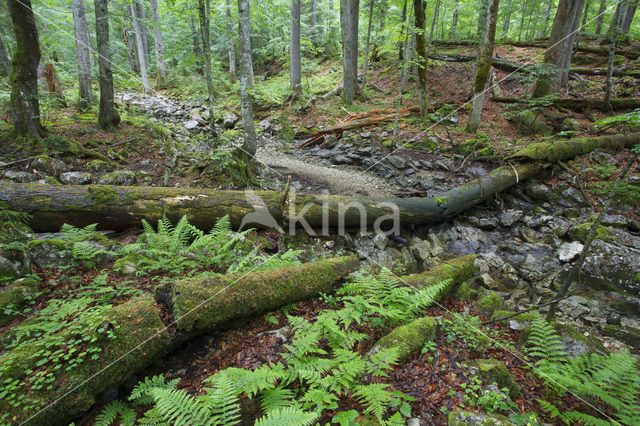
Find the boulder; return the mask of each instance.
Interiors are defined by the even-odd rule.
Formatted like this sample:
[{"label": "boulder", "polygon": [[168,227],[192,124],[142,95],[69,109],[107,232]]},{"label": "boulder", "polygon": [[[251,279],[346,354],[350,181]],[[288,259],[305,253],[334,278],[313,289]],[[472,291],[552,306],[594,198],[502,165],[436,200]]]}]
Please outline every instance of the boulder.
[{"label": "boulder", "polygon": [[561,244],[558,250],[558,257],[560,261],[567,262],[572,260],[578,256],[582,251],[584,247],[583,244],[577,241],[566,243]]},{"label": "boulder", "polygon": [[136,176],[134,172],[127,170],[119,170],[107,174],[99,180],[99,184],[104,185],[130,186],[136,183]]},{"label": "boulder", "polygon": [[92,176],[90,173],[73,171],[74,172],[65,172],[60,175],[60,180],[63,184],[76,185],[85,185],[90,184],[92,180]]},{"label": "boulder", "polygon": [[500,389],[507,388],[509,392],[509,397],[513,399],[520,397],[520,387],[515,380],[513,376],[502,361],[491,359],[480,359],[469,365],[476,368],[479,377],[486,386],[495,383]]},{"label": "boulder", "polygon": [[447,425],[450,426],[515,426],[515,423],[511,422],[508,418],[502,415],[494,414],[476,413],[465,411],[454,410],[449,413]]},{"label": "boulder", "polygon": [[38,180],[37,176],[33,174],[28,172],[12,170],[7,170],[4,175],[5,178],[15,182],[24,183],[29,183]]},{"label": "boulder", "polygon": [[73,244],[71,242],[55,239],[40,239],[31,241],[28,245],[29,254],[34,265],[40,268],[44,268],[54,266],[62,266],[68,264],[71,259],[71,249]]},{"label": "boulder", "polygon": [[230,112],[226,112],[223,116],[222,118],[223,126],[228,129],[232,128],[235,126],[239,119],[238,118],[234,113]]},{"label": "boulder", "polygon": [[8,286],[0,289],[0,328],[10,322],[16,317],[37,298],[39,294],[38,287],[38,281],[32,278],[22,278],[15,281]]},{"label": "boulder", "polygon": [[59,159],[55,158],[45,155],[41,155],[36,157],[32,163],[31,168],[40,172],[44,174],[57,177],[68,170],[66,163]]}]

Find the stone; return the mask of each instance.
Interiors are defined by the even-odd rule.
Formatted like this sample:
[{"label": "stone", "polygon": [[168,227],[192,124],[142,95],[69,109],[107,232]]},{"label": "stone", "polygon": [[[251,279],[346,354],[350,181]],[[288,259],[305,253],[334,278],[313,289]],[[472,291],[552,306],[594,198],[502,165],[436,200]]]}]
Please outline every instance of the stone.
[{"label": "stone", "polygon": [[93,160],[88,163],[87,168],[89,170],[95,172],[106,172],[113,171],[115,167],[115,164],[113,163],[101,160]]},{"label": "stone", "polygon": [[605,215],[601,223],[606,226],[610,226],[620,228],[626,228],[628,223],[628,219],[624,216],[620,215],[612,215],[609,214]]},{"label": "stone", "polygon": [[532,182],[525,186],[525,193],[530,197],[535,200],[544,201],[551,201],[552,197],[552,191],[547,185],[539,183]]},{"label": "stone", "polygon": [[578,241],[573,241],[573,242],[561,244],[558,250],[558,257],[560,261],[567,262],[572,260],[578,256],[582,252],[584,245]]},{"label": "stone", "polygon": [[62,266],[68,264],[71,259],[71,251],[72,243],[65,241],[53,239],[38,239],[30,242],[28,246],[30,256],[34,265],[40,268],[43,268],[55,266]]},{"label": "stone", "polygon": [[373,238],[373,242],[378,249],[382,250],[386,248],[389,241],[389,240],[387,236],[383,234],[376,234]]},{"label": "stone", "polygon": [[487,175],[489,172],[484,168],[480,166],[471,166],[467,168],[465,173],[471,177],[474,178],[481,177]]},{"label": "stone", "polygon": [[38,281],[32,278],[23,278],[13,281],[10,285],[3,287],[0,293],[0,327],[7,324],[20,314],[20,312],[33,303],[40,293],[38,290]]},{"label": "stone", "polygon": [[229,129],[234,127],[238,121],[238,116],[231,112],[226,112],[223,116],[222,121],[225,128]]},{"label": "stone", "polygon": [[12,170],[7,170],[4,175],[5,178],[15,182],[22,183],[29,183],[38,180],[37,176],[33,174],[28,172]]},{"label": "stone", "polygon": [[609,289],[615,291],[625,291],[636,296],[640,296],[640,254],[640,250],[625,246],[620,244],[604,241],[599,239],[595,239],[592,244],[588,255],[581,271],[581,282],[597,289]]},{"label": "stone", "polygon": [[188,120],[182,123],[186,130],[191,130],[195,129],[199,125],[198,121],[194,120]]},{"label": "stone", "polygon": [[31,168],[44,174],[57,177],[62,173],[68,170],[66,163],[62,160],[45,155],[40,155],[31,163]]},{"label": "stone", "polygon": [[497,414],[488,414],[482,413],[482,414],[465,411],[454,410],[448,413],[447,426],[513,426],[516,424],[512,422],[505,416]]},{"label": "stone", "polygon": [[509,397],[513,399],[520,397],[520,387],[513,376],[502,361],[491,359],[479,359],[474,363],[470,364],[478,369],[478,375],[484,384],[489,385],[495,383],[499,389],[507,388],[509,392]]},{"label": "stone", "polygon": [[502,226],[509,227],[520,220],[524,215],[524,211],[520,210],[509,209],[502,212],[498,215],[498,219]]},{"label": "stone", "polygon": [[563,207],[579,207],[588,204],[583,195],[579,191],[572,187],[567,187],[558,194],[557,203]]},{"label": "stone", "polygon": [[91,183],[92,179],[92,174],[85,172],[79,172],[76,171],[72,172],[65,172],[60,175],[60,180],[63,184],[72,185],[86,185]]},{"label": "stone", "polygon": [[486,215],[488,216],[482,215],[484,216],[469,216],[467,219],[470,225],[485,230],[491,230],[496,228],[498,224],[498,220],[495,216],[491,215]]},{"label": "stone", "polygon": [[337,165],[344,164],[352,164],[353,161],[348,157],[349,156],[338,154],[340,155],[335,155],[331,160],[333,164],[339,164]]},{"label": "stone", "polygon": [[99,184],[104,185],[130,186],[136,183],[136,176],[134,172],[127,170],[120,170],[109,173],[104,176],[99,180]]},{"label": "stone", "polygon": [[392,156],[387,157],[387,161],[394,167],[397,169],[401,169],[401,170],[405,168],[407,163],[405,159],[401,157],[394,155],[390,155]]},{"label": "stone", "polygon": [[361,138],[367,139],[371,138],[372,134],[371,132],[367,131],[359,133]]}]

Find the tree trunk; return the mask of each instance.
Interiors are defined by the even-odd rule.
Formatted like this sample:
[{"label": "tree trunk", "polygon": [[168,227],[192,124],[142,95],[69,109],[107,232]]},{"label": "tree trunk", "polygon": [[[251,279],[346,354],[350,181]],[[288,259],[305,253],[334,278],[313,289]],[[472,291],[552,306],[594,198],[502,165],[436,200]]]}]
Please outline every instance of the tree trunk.
[{"label": "tree trunk", "polygon": [[198,0],[198,6],[200,30],[204,55],[204,62],[205,78],[207,86],[208,102],[209,114],[210,120],[213,120],[214,114],[214,93],[212,77],[212,73],[211,52],[209,23],[210,11],[210,0]]},{"label": "tree trunk", "polygon": [[370,59],[369,55],[370,49],[370,42],[372,27],[373,15],[375,0],[369,0],[369,14],[366,43],[365,51],[363,75],[362,82],[362,86],[363,92],[366,85],[366,81],[367,75]]},{"label": "tree trunk", "polygon": [[567,42],[564,54],[564,60],[562,64],[562,76],[559,88],[562,89],[568,89],[568,78],[569,70],[574,49],[578,35],[580,25],[580,21],[585,0],[578,0],[574,12],[569,34],[567,37],[566,42]]},{"label": "tree trunk", "polygon": [[[406,25],[407,15],[407,8],[408,0],[404,0],[403,5],[401,17],[400,27],[401,31],[400,36],[400,40],[402,40],[403,34],[407,27]],[[399,61],[402,62],[404,58],[405,45],[402,41],[397,42],[398,49],[398,53]]]},{"label": "tree trunk", "polygon": [[[606,112],[608,109],[603,99],[591,98],[557,98],[550,101],[554,106],[580,112],[591,109],[601,110]],[[627,110],[640,108],[640,98],[616,98],[610,100],[611,105],[615,111]],[[493,98],[493,101],[503,103],[520,103],[527,102],[520,98],[507,97],[505,98]]]},{"label": "tree trunk", "polygon": [[452,17],[450,36],[451,39],[455,39],[459,13],[459,1],[461,0],[456,0],[454,4],[453,16]]},{"label": "tree trunk", "polygon": [[131,13],[132,15],[136,40],[138,62],[140,66],[140,70],[144,93],[150,92],[147,70],[147,59],[144,47],[142,28],[142,24],[140,21],[138,0],[131,0],[133,1],[130,5]]},{"label": "tree trunk", "polygon": [[466,130],[471,133],[475,133],[479,127],[485,95],[485,89],[487,85],[489,74],[492,64],[492,57],[494,48],[496,27],[499,4],[499,0],[488,0],[488,6],[485,33],[478,49],[478,58],[474,83],[474,91],[472,105],[472,110],[467,123]]},{"label": "tree trunk", "polygon": [[94,4],[95,8],[96,27],[97,47],[99,59],[99,75],[100,97],[100,105],[98,123],[101,128],[108,129],[112,129],[120,123],[120,116],[115,108],[114,99],[114,93],[111,56],[109,37],[109,27],[108,0],[95,0]]},{"label": "tree trunk", "polygon": [[630,0],[627,4],[626,12],[623,20],[621,24],[621,28],[620,33],[625,35],[628,35],[634,17],[638,6],[639,0]]},{"label": "tree trunk", "polygon": [[153,21],[154,23],[154,47],[156,59],[157,75],[157,80],[159,85],[163,85],[166,78],[166,70],[164,56],[164,50],[161,26],[161,21],[158,12],[158,5],[157,0],[150,0]]},{"label": "tree trunk", "polygon": [[357,78],[358,64],[358,31],[359,9],[359,0],[341,0],[340,18],[342,33],[343,57],[343,92],[344,100],[347,104],[351,104],[355,96],[359,91]]},{"label": "tree trunk", "polygon": [[146,65],[150,64],[150,50],[148,42],[148,33],[146,23],[146,14],[144,4],[141,0],[132,0],[136,6],[136,10],[140,27],[142,38],[142,43],[144,50]]},{"label": "tree trunk", "polygon": [[478,20],[477,21],[476,37],[474,38],[481,40],[485,34],[487,16],[488,4],[488,0],[479,0]]},{"label": "tree trunk", "polygon": [[604,16],[605,9],[606,11],[607,0],[601,0],[598,12],[598,17],[597,17],[595,33],[598,35],[602,34],[601,33]]},{"label": "tree trunk", "polygon": [[192,41],[195,58],[197,72],[202,75],[204,73],[202,61],[202,50],[195,24],[195,18],[191,14],[189,24],[190,22],[190,27],[192,35]]},{"label": "tree trunk", "polygon": [[52,97],[61,103],[62,106],[67,107],[67,104],[62,91],[57,73],[53,64],[51,63],[46,63],[44,69],[44,76],[46,80],[49,92]]},{"label": "tree trunk", "polygon": [[550,93],[552,89],[559,91],[562,80],[564,66],[567,58],[567,50],[572,51],[573,46],[569,35],[573,25],[578,5],[582,5],[583,0],[560,0],[557,9],[548,43],[548,47],[545,54],[543,63],[550,66],[555,67],[554,71],[548,74],[546,73],[541,75],[536,82],[533,94],[534,97],[541,97]]},{"label": "tree trunk", "polygon": [[310,34],[312,43],[316,48],[318,45],[318,38],[317,15],[317,0],[310,0]]},{"label": "tree trunk", "polygon": [[131,37],[127,29],[127,24],[123,20],[122,25],[123,40],[126,46],[128,59],[132,72],[139,75],[140,71],[139,64],[137,58],[137,54],[135,42]]},{"label": "tree trunk", "polygon": [[9,57],[6,49],[1,37],[0,38],[0,75],[4,76],[9,77],[11,72],[11,65]]},{"label": "tree trunk", "polygon": [[[615,58],[615,49],[620,27],[624,19],[624,17],[618,14],[613,25],[614,26],[611,32],[609,55],[608,59],[607,78],[606,76],[604,103],[609,112],[613,111],[611,103],[611,97],[613,90],[613,74]],[[623,3],[624,0],[619,0],[619,4]]]},{"label": "tree trunk", "polygon": [[251,92],[253,88],[253,84],[252,75],[253,71],[251,39],[250,0],[238,0],[239,24],[240,75],[241,105],[241,111],[244,135],[243,151],[250,157],[254,157],[257,147],[255,128],[253,120],[253,101]]},{"label": "tree trunk", "polygon": [[225,12],[226,16],[226,27],[227,45],[229,64],[229,71],[231,82],[235,83],[237,77],[236,72],[236,58],[234,42],[232,35],[232,29],[231,6],[231,0],[226,0],[226,8]]},{"label": "tree trunk", "polygon": [[[109,308],[105,313],[106,321],[113,333],[113,338],[106,338],[94,328],[85,330],[101,349],[96,359],[87,357],[70,373],[58,374],[50,389],[38,389],[34,386],[25,387],[23,405],[18,408],[12,407],[7,399],[0,400],[0,411],[9,415],[15,424],[33,424],[40,425],[67,424],[82,414],[100,399],[100,395],[109,389],[116,389],[128,379],[189,340],[211,329],[224,330],[238,323],[289,304],[332,292],[345,277],[359,268],[357,258],[346,256],[321,260],[309,263],[244,274],[233,274],[212,278],[195,278],[179,279],[157,287],[155,297],[145,294]],[[33,379],[32,373],[40,368],[40,358],[32,355],[39,351],[49,351],[40,339],[0,354],[0,362],[3,367],[0,378],[5,383],[25,383]],[[43,409],[24,410],[23,406],[47,407]],[[74,362],[76,357],[69,354]]]},{"label": "tree trunk", "polygon": [[300,42],[300,6],[301,0],[291,0],[290,29],[290,89],[297,95],[301,94],[301,65]]},{"label": "tree trunk", "polygon": [[527,14],[527,10],[526,6],[528,5],[528,1],[527,3],[522,4],[521,17],[518,34],[518,41],[521,41],[524,24],[524,21]]},{"label": "tree trunk", "polygon": [[548,2],[545,9],[543,17],[543,26],[538,32],[536,36],[536,38],[542,38],[545,36],[548,26],[549,20],[550,18],[552,5],[551,2]]},{"label": "tree trunk", "polygon": [[416,37],[417,70],[419,86],[418,95],[420,111],[420,115],[424,119],[427,115],[427,57],[425,35],[426,30],[425,19],[426,18],[424,4],[423,0],[413,0]]},{"label": "tree trunk", "polygon": [[41,55],[37,29],[35,19],[30,0],[6,0],[16,42],[16,48],[13,55],[10,74],[11,94],[10,98],[15,130],[19,136],[38,139],[44,134],[44,129],[41,125],[38,96],[37,70]]},{"label": "tree trunk", "polygon": [[88,107],[92,101],[91,78],[90,51],[90,45],[88,29],[88,24],[86,19],[84,1],[82,0],[72,0],[72,5],[75,35],[76,54],[78,65],[78,71],[80,107],[84,109]]}]

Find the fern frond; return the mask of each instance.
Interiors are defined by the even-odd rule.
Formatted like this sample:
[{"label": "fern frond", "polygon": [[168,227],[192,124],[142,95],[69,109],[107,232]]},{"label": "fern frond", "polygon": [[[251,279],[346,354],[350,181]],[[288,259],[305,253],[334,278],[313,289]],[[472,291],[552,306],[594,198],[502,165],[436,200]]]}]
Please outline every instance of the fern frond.
[{"label": "fern frond", "polygon": [[393,395],[385,389],[390,385],[381,383],[374,383],[372,384],[357,386],[354,393],[358,401],[365,406],[365,413],[373,414],[381,423],[392,396]]},{"label": "fern frond", "polygon": [[211,419],[212,413],[208,404],[205,404],[187,394],[184,390],[178,389],[152,388],[149,392],[153,398],[155,403],[155,408],[165,421],[172,422],[176,424],[205,425],[212,424]]},{"label": "fern frond", "polygon": [[115,400],[104,406],[103,410],[98,414],[94,420],[95,426],[109,426],[118,420],[120,425],[125,426],[134,425],[136,418],[136,412],[128,406],[125,402],[119,400]]},{"label": "fern frond", "polygon": [[198,400],[204,402],[211,413],[211,418],[214,424],[221,424],[228,425],[237,424],[240,419],[240,414],[239,393],[234,382],[230,376],[224,370],[208,378],[208,383],[213,386],[206,388],[206,394],[198,398]]},{"label": "fern frond", "polygon": [[290,407],[285,407],[270,412],[265,416],[259,419],[255,422],[255,426],[308,426],[314,423],[319,417],[318,413],[304,411],[298,408]]},{"label": "fern frond", "polygon": [[163,375],[157,375],[152,377],[145,377],[144,381],[138,382],[133,389],[129,397],[129,401],[133,402],[136,405],[147,405],[153,403],[154,399],[150,392],[153,388],[174,389],[180,379],[174,379],[166,383]]},{"label": "fern frond", "polygon": [[281,408],[290,407],[295,405],[293,399],[296,394],[295,390],[279,387],[278,388],[266,390],[261,393],[259,400],[260,405],[264,413],[268,413]]},{"label": "fern frond", "polygon": [[534,356],[542,358],[537,363],[538,365],[541,361],[556,362],[563,362],[566,358],[566,353],[560,336],[544,318],[538,317],[531,322],[530,334],[527,340],[528,347],[527,352],[530,356]]}]

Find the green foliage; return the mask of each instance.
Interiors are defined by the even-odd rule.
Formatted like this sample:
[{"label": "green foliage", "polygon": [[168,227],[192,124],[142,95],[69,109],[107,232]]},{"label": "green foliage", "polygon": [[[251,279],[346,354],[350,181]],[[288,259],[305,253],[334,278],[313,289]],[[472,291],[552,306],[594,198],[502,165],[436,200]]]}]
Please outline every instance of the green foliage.
[{"label": "green foliage", "polygon": [[509,393],[509,388],[503,388],[499,391],[489,389],[489,390],[483,392],[477,400],[477,404],[490,414],[497,412],[507,412],[513,409],[517,409],[516,404],[511,401],[507,396]]},{"label": "green foliage", "polygon": [[94,420],[95,426],[109,426],[113,424],[117,421],[121,426],[131,426],[135,424],[136,416],[136,412],[125,403],[118,400],[114,400],[105,406],[99,415]]},{"label": "green foliage", "polygon": [[318,413],[311,412],[307,412],[295,407],[284,407],[282,408],[277,408],[271,411],[266,415],[255,422],[255,426],[308,426],[313,424],[319,417]]},{"label": "green foliage", "polygon": [[527,353],[531,356],[540,357],[536,364],[538,365],[564,361],[566,354],[560,337],[553,328],[543,317],[538,316],[532,321],[527,343]]},{"label": "green foliage", "polygon": [[598,120],[594,123],[594,127],[598,129],[606,129],[614,127],[621,125],[625,125],[629,126],[633,130],[640,129],[640,108],[635,110],[627,113],[605,118]]}]

